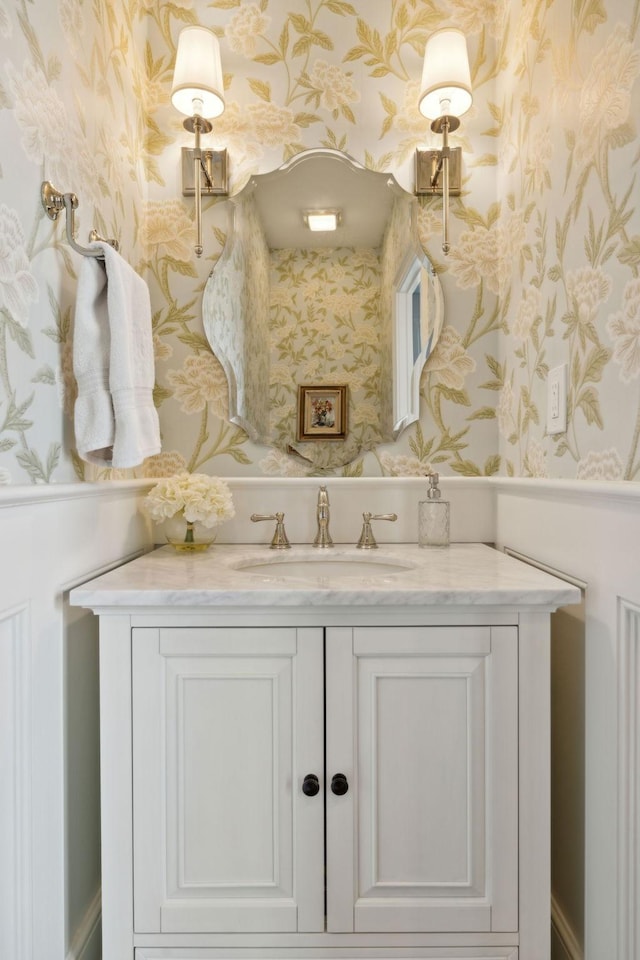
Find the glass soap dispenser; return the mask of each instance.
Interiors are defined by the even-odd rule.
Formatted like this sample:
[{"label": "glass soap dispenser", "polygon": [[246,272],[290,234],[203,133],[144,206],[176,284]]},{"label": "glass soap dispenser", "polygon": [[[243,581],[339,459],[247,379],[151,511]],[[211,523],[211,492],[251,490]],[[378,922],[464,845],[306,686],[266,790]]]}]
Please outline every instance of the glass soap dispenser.
[{"label": "glass soap dispenser", "polygon": [[450,505],[448,501],[442,500],[439,485],[439,473],[428,474],[429,482],[429,488],[427,494],[427,500],[418,502],[418,543],[420,547],[441,547],[449,545],[450,512]]}]

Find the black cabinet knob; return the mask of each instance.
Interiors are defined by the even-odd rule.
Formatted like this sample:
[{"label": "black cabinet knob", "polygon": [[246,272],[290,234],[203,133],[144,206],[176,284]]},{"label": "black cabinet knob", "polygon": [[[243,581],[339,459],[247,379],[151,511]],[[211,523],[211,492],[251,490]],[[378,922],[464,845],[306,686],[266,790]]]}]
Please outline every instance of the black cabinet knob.
[{"label": "black cabinet knob", "polygon": [[307,774],[304,778],[302,785],[302,792],[307,796],[311,797],[317,795],[320,789],[318,777],[314,774]]},{"label": "black cabinet knob", "polygon": [[331,784],[331,791],[336,795],[341,796],[347,793],[349,789],[349,785],[346,776],[341,773],[337,773],[332,777]]}]

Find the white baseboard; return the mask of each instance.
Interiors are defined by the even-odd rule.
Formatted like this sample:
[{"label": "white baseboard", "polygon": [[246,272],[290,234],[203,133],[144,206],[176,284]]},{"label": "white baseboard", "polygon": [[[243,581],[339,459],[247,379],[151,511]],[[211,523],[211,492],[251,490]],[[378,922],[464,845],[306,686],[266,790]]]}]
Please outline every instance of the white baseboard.
[{"label": "white baseboard", "polygon": [[566,915],[561,908],[558,902],[552,894],[551,899],[551,920],[552,928],[566,956],[566,960],[584,960],[584,955],[583,950],[569,921]]},{"label": "white baseboard", "polygon": [[101,954],[101,888],[99,888],[90,904],[81,922],[74,933],[65,960],[100,960]]}]

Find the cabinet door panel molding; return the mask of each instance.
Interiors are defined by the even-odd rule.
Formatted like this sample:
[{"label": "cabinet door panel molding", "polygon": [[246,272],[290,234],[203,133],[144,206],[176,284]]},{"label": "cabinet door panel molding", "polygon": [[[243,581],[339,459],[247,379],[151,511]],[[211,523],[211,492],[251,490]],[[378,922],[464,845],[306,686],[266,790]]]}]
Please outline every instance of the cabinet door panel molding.
[{"label": "cabinet door panel molding", "polygon": [[[328,931],[486,931],[517,930],[517,629],[501,628],[494,637],[488,628],[389,628],[353,629],[353,637],[327,630],[327,761],[330,768],[349,764],[355,772],[348,819],[341,804],[327,805],[328,881]],[[350,756],[347,752],[343,704],[354,698]],[[356,882],[351,884],[350,867],[354,860]],[[353,912],[344,905],[352,895]]]},{"label": "cabinet door panel molding", "polygon": [[[299,930],[294,884],[297,806],[306,805],[302,822],[315,814],[316,830],[322,832],[322,797],[313,804],[299,789],[294,743],[294,658],[317,660],[314,683],[321,690],[321,632],[317,631],[297,650],[296,631],[216,630],[196,631],[137,629],[133,630],[134,795],[135,847],[135,931],[152,933],[239,930]],[[322,907],[322,859],[315,843],[315,891],[307,885],[307,923],[318,926]],[[307,861],[307,870],[314,874],[312,859]],[[307,667],[308,680],[314,671],[312,663]]]}]

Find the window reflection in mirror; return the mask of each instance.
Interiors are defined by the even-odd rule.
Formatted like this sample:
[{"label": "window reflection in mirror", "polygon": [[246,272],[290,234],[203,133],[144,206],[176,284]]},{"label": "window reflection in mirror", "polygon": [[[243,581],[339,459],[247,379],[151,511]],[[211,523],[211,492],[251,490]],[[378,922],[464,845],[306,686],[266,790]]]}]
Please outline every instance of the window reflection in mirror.
[{"label": "window reflection in mirror", "polygon": [[[302,457],[311,469],[329,469],[352,462],[365,451],[392,440],[419,415],[419,376],[443,324],[441,285],[417,239],[416,199],[404,191],[391,175],[365,169],[337,150],[312,150],[298,155],[277,171],[253,177],[246,187],[228,202],[232,221],[223,252],[207,283],[202,304],[205,332],[213,351],[225,369],[229,385],[229,420],[243,427],[253,440]],[[297,441],[298,385],[303,383],[348,385],[349,405],[345,440]],[[310,233],[302,212],[311,209],[340,209],[342,222],[334,233]],[[403,305],[401,286],[408,305]]]},{"label": "window reflection in mirror", "polygon": [[419,418],[420,382],[425,363],[432,352],[439,333],[443,313],[441,289],[432,264],[423,254],[414,253],[407,264],[403,264],[396,284],[394,324],[394,435],[398,436],[405,427]]}]

